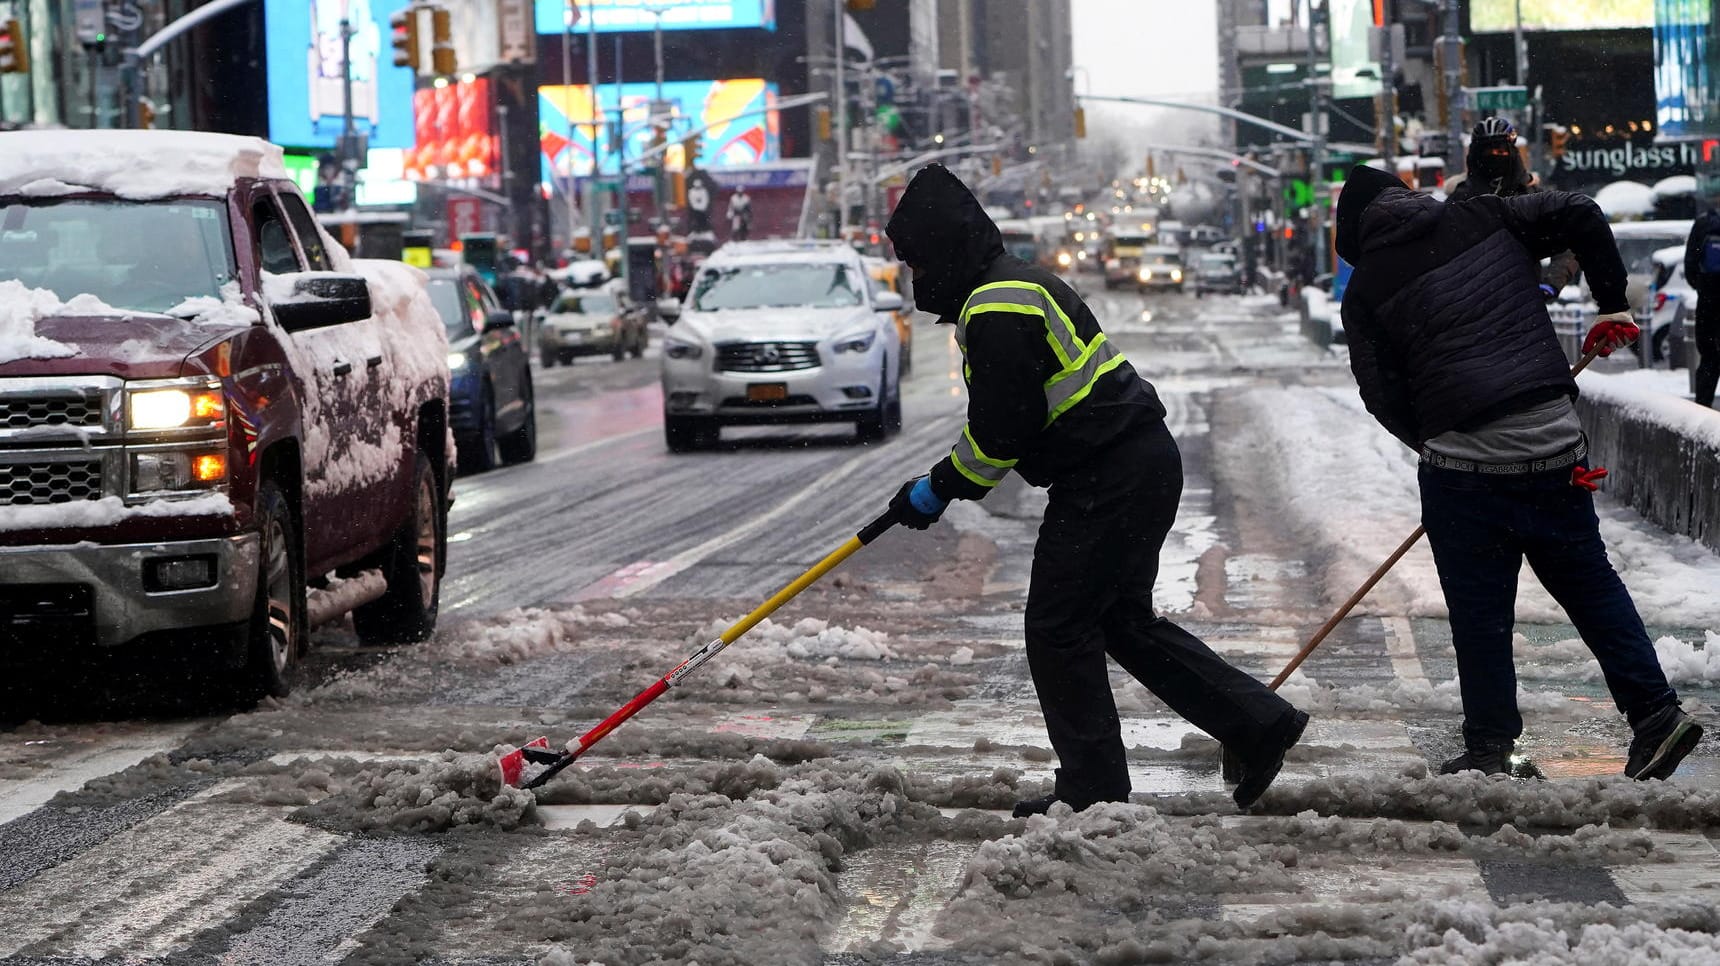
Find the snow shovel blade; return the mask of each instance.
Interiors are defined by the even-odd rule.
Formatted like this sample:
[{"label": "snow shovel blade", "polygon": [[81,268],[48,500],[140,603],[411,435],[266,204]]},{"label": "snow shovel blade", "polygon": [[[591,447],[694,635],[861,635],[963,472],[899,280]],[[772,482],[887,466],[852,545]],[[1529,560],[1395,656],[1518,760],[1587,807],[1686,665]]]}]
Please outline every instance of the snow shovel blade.
[{"label": "snow shovel blade", "polygon": [[546,765],[552,763],[558,756],[549,750],[550,746],[547,736],[541,736],[528,742],[522,747],[513,749],[500,755],[497,762],[503,784],[518,787],[524,778],[528,765]]}]

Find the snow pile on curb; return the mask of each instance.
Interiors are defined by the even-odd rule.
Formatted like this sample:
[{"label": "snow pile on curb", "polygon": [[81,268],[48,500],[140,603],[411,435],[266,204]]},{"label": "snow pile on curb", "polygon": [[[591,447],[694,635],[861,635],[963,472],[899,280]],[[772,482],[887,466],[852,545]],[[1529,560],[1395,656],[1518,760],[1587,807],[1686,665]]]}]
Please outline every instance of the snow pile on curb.
[{"label": "snow pile on curb", "polygon": [[[1535,644],[1517,634],[1514,644],[1523,661],[1518,668],[1519,676],[1545,679],[1574,677],[1587,681],[1601,680],[1604,675],[1584,641],[1575,638],[1544,644]],[[1675,685],[1720,684],[1720,634],[1707,629],[1702,644],[1668,635],[1654,641],[1655,652],[1669,683]]]},{"label": "snow pile on curb", "polygon": [[[1459,680],[1454,678],[1435,684],[1425,680],[1393,679],[1383,685],[1324,685],[1299,670],[1277,692],[1301,710],[1317,713],[1397,713],[1431,711],[1462,714]],[[1523,690],[1520,686],[1518,693],[1518,706],[1524,711],[1555,712],[1572,709],[1570,698],[1556,692]]]},{"label": "snow pile on curb", "polygon": [[1535,903],[1503,909],[1477,903],[1450,903],[1427,920],[1410,923],[1406,936],[1412,948],[1400,962],[1404,966],[1429,966],[1449,964],[1511,964],[1515,966],[1562,966],[1573,963],[1627,963],[1706,964],[1720,961],[1720,925],[1712,908],[1674,906],[1651,913],[1648,922],[1640,919],[1644,912],[1638,905],[1624,911],[1605,904],[1595,907],[1576,904]]},{"label": "snow pile on curb", "polygon": [[[1698,446],[1713,450],[1720,450],[1720,414],[1710,408],[1697,406],[1685,398],[1646,385],[1639,379],[1622,379],[1613,375],[1585,372],[1578,376],[1579,388],[1584,395],[1604,400],[1623,414],[1636,421],[1664,428]],[[1684,381],[1679,378],[1680,390]]]}]

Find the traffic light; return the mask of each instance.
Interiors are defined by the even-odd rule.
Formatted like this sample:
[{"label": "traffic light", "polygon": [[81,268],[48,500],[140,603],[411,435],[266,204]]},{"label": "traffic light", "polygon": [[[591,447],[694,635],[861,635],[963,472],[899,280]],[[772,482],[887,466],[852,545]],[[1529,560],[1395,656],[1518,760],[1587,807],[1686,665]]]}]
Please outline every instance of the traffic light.
[{"label": "traffic light", "polygon": [[819,107],[816,111],[818,139],[822,141],[828,141],[832,139],[832,114],[829,107]]},{"label": "traffic light", "polygon": [[393,63],[396,67],[407,67],[416,73],[420,69],[419,52],[417,11],[410,7],[396,12],[389,17],[392,37]]},{"label": "traffic light", "polygon": [[9,19],[0,24],[0,74],[9,73],[24,73],[29,71],[28,53],[20,23],[17,19]]},{"label": "traffic light", "polygon": [[702,135],[694,134],[685,139],[682,143],[684,159],[684,167],[690,169],[696,166],[702,152]]},{"label": "traffic light", "polygon": [[667,126],[660,124],[652,126],[652,134],[647,147],[652,150],[661,149],[666,145]]},{"label": "traffic light", "polygon": [[1086,129],[1085,112],[1083,107],[1077,107],[1074,112],[1074,134],[1077,139],[1084,139],[1087,135]]},{"label": "traffic light", "polygon": [[432,35],[432,70],[436,75],[445,76],[454,74],[457,70],[456,53],[452,38],[451,13],[447,8],[433,7],[431,13]]}]

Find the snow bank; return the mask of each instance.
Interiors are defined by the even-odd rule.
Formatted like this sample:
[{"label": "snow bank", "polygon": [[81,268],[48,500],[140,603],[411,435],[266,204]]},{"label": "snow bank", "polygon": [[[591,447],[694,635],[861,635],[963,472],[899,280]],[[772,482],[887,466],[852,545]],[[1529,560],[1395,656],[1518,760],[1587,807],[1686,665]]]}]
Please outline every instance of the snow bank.
[{"label": "snow bank", "polygon": [[0,134],[0,195],[54,196],[76,191],[99,191],[138,201],[180,195],[224,196],[238,178],[288,179],[281,148],[254,137],[175,131],[55,130]]},{"label": "snow bank", "polygon": [[[1519,676],[1541,679],[1568,679],[1573,677],[1589,681],[1603,680],[1603,673],[1584,641],[1575,638],[1537,645],[1518,635],[1514,641],[1519,661]],[[1720,635],[1710,630],[1704,632],[1704,642],[1688,641],[1668,634],[1653,642],[1660,665],[1672,685],[1720,684]]]},{"label": "snow bank", "polygon": [[[1299,670],[1279,688],[1279,694],[1298,708],[1311,713],[1379,713],[1395,715],[1426,711],[1462,714],[1461,696],[1458,679],[1454,678],[1434,684],[1424,680],[1394,679],[1383,685],[1342,684],[1336,685],[1322,684]],[[1520,710],[1550,712],[1571,709],[1572,703],[1564,694],[1546,691],[1529,691],[1518,688],[1518,702]]]},{"label": "snow bank", "polygon": [[320,826],[345,831],[371,831],[436,832],[463,825],[484,825],[507,829],[519,827],[536,804],[530,792],[502,785],[494,755],[461,754],[449,751],[429,761],[411,763],[364,772],[327,797],[301,810],[294,817]]},{"label": "snow bank", "polygon": [[1644,385],[1642,379],[1622,379],[1614,376],[1586,371],[1578,376],[1579,389],[1591,399],[1604,401],[1626,417],[1650,425],[1664,428],[1700,446],[1720,452],[1720,411],[1700,406],[1679,396],[1671,395],[1651,385]]},{"label": "snow bank", "polygon": [[131,506],[126,505],[120,497],[106,497],[96,500],[44,505],[9,507],[4,515],[0,515],[0,531],[43,530],[62,528],[84,529],[111,526],[127,521],[144,518],[207,516],[230,516],[236,511],[225,493],[208,493],[185,499],[158,499]]},{"label": "snow bank", "polygon": [[[746,646],[743,651],[739,643],[723,652],[723,657],[734,655],[727,663],[754,665],[774,663],[784,658],[799,660],[820,660],[835,658],[846,660],[878,661],[897,657],[889,646],[887,634],[862,627],[852,628],[833,626],[827,621],[807,617],[791,625],[775,623],[767,617],[742,638]],[[734,624],[734,620],[715,620],[701,627],[695,636],[700,643],[716,638]]]},{"label": "snow bank", "polygon": [[75,356],[80,352],[77,347],[36,335],[35,324],[41,319],[59,316],[82,316],[125,315],[123,311],[107,305],[93,295],[83,294],[63,302],[51,290],[30,288],[16,279],[0,280],[0,365],[16,360],[60,358]]}]

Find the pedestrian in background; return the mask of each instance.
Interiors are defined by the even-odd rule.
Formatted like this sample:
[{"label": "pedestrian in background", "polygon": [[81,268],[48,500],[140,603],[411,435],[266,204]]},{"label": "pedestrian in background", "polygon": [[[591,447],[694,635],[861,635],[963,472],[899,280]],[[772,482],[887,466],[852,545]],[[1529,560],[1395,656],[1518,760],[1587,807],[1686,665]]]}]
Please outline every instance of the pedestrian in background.
[{"label": "pedestrian in background", "polygon": [[[1450,192],[1449,201],[1464,201],[1485,195],[1508,197],[1537,193],[1543,190],[1526,168],[1518,144],[1518,133],[1505,117],[1491,117],[1475,125],[1466,157],[1466,177]],[[1564,288],[1578,281],[1581,269],[1578,259],[1569,250],[1551,255],[1541,274],[1539,289],[1545,302],[1555,301]]]},{"label": "pedestrian in background", "polygon": [[1697,405],[1713,407],[1717,385],[1720,381],[1720,211],[1711,208],[1696,219],[1687,243],[1684,274],[1698,295],[1694,321],[1699,362],[1695,369],[1694,396]]},{"label": "pedestrian in background", "polygon": [[1585,267],[1601,314],[1583,348],[1607,354],[1637,338],[1625,298],[1626,273],[1605,217],[1590,198],[1553,191],[1503,198],[1489,194],[1443,204],[1406,188],[1390,174],[1362,165],[1353,168],[1340,196],[1336,222],[1336,250],[1355,267],[1341,310],[1354,373],[1368,409],[1388,431],[1419,453],[1423,520],[1447,603],[1463,704],[1465,753],[1442,764],[1440,772],[1506,773],[1521,727],[1511,641],[1518,576],[1524,559],[1567,614],[1599,663],[1616,704],[1634,730],[1624,774],[1639,779],[1668,777],[1699,740],[1703,729],[1680,708],[1632,600],[1608,559],[1591,496],[1605,470],[1586,468],[1586,441],[1572,402],[1579,393],[1538,290],[1539,259],[1570,248]]},{"label": "pedestrian in background", "polygon": [[921,530],[936,522],[951,499],[981,500],[1012,471],[1034,486],[1049,487],[1049,501],[1035,550],[1025,616],[1025,649],[1053,748],[1059,758],[1053,795],[1017,803],[1016,817],[1043,813],[1059,800],[1080,811],[1099,801],[1126,801],[1131,783],[1106,661],[1107,654],[1175,711],[1224,744],[1243,764],[1234,800],[1246,808],[1264,794],[1309,718],[1251,676],[1231,666],[1191,633],[1155,613],[1152,595],[1160,549],[1175,519],[1183,481],[1181,458],[1157,394],[1111,343],[1083,301],[1057,275],[1005,253],[1001,233],[963,182],[935,163],[918,172],[885,228],[898,256],[912,270],[915,305],[954,326],[969,394],[968,421],[950,455],[900,489],[890,507],[899,523]]}]

